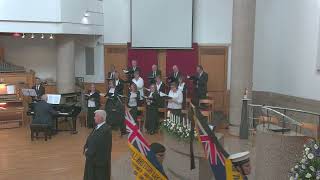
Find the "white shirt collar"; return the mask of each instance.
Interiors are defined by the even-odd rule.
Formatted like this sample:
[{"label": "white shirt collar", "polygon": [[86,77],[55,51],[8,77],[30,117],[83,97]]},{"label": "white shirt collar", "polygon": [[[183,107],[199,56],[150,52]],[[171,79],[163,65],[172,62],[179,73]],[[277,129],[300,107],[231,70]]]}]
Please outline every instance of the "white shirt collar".
[{"label": "white shirt collar", "polygon": [[98,130],[102,125],[106,123],[104,120],[103,122],[97,125],[95,130]]}]

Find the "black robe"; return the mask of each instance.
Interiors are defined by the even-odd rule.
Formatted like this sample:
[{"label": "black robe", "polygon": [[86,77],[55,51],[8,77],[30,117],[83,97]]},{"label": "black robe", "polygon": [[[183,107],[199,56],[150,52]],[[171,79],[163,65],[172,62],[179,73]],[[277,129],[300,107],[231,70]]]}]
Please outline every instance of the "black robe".
[{"label": "black robe", "polygon": [[145,127],[148,133],[152,134],[156,132],[154,131],[157,131],[159,127],[159,114],[158,110],[159,106],[159,101],[160,97],[158,93],[156,92],[155,91],[152,95],[151,99],[151,103],[149,104],[147,104],[146,117]]},{"label": "black robe", "polygon": [[[159,102],[159,108],[164,108],[165,106],[165,98],[164,97],[160,97]],[[162,84],[161,84],[159,89],[156,90],[159,92],[159,96],[161,91],[162,94],[163,93],[165,93],[165,85],[162,81]]]},{"label": "black robe", "polygon": [[106,123],[96,130],[93,130],[89,136],[88,137],[85,145],[84,146],[84,153],[86,157],[84,176],[83,180],[110,180],[111,178],[111,162],[112,140],[112,134],[110,129],[107,125]]},{"label": "black robe", "polygon": [[86,96],[87,104],[89,99],[90,101],[90,99],[94,101],[96,107],[88,107],[87,116],[87,126],[88,128],[92,128],[95,127],[94,116],[94,112],[100,108],[100,93],[101,92],[97,91],[91,95],[90,94],[91,91],[88,91],[88,94],[91,96]]},{"label": "black robe", "polygon": [[116,93],[122,95],[123,95],[124,84],[125,82],[121,79],[119,79],[119,81],[115,88]]},{"label": "black robe", "polygon": [[117,129],[119,126],[121,132],[125,132],[126,130],[124,119],[124,107],[122,103],[121,99],[116,93],[114,94],[109,93],[105,96],[108,96],[105,107],[105,110],[107,114],[107,118],[106,122],[113,128],[111,129]]},{"label": "black robe", "polygon": [[138,107],[137,109],[140,98],[140,93],[139,91],[135,92],[137,93],[136,102],[137,102],[137,106],[129,106],[129,101],[131,94],[131,92],[128,93],[128,95],[127,104],[130,109],[130,113],[133,118],[137,124]]}]

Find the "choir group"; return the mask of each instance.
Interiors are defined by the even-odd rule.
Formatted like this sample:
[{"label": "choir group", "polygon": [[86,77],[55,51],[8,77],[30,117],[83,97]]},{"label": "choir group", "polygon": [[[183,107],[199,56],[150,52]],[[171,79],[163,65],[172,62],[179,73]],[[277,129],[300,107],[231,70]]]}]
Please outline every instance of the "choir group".
[{"label": "choir group", "polygon": [[[146,107],[145,119],[145,123],[144,125],[147,133],[152,134],[156,133],[159,127],[159,108],[165,108],[173,114],[177,116],[181,116],[181,110],[185,108],[187,95],[187,86],[185,80],[185,78],[179,70],[178,66],[174,65],[172,68],[172,73],[166,78],[166,82],[162,82],[162,75],[157,65],[152,65],[151,71],[148,75],[148,81],[145,81],[140,75],[141,70],[137,65],[137,60],[132,60],[131,64],[132,66],[122,71],[127,75],[127,80],[120,79],[120,74],[112,64],[107,78],[108,82],[107,93],[101,93],[96,89],[94,84],[92,84],[90,89],[86,95],[88,111],[87,116],[87,126],[91,128],[95,127],[94,122],[94,112],[100,108],[100,96],[104,96],[106,99],[105,110],[107,113],[107,123],[114,129],[120,129],[121,135],[126,134],[126,129],[124,121],[124,113],[127,108],[136,122],[141,113],[138,107]],[[193,96],[191,99],[196,103],[201,99],[207,98],[207,88],[208,74],[204,71],[202,66],[198,65],[196,68],[196,74],[191,76],[187,75],[186,79],[193,81]],[[124,95],[124,88],[126,83],[129,84],[129,89],[127,95]],[[145,84],[149,84],[148,88]]]}]

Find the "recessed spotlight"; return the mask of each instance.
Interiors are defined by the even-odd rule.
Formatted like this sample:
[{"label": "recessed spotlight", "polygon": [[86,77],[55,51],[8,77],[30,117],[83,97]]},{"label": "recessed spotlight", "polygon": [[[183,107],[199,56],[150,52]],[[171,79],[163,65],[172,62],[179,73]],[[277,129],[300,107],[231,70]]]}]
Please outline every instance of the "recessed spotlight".
[{"label": "recessed spotlight", "polygon": [[23,39],[25,38],[25,34],[23,33],[24,34],[20,37]]},{"label": "recessed spotlight", "polygon": [[50,39],[54,39],[53,35],[51,34],[49,38]]},{"label": "recessed spotlight", "polygon": [[41,37],[41,39],[44,39],[44,34],[42,34]]},{"label": "recessed spotlight", "polygon": [[90,16],[90,12],[88,11],[87,10],[84,14],[84,17],[89,17]]},{"label": "recessed spotlight", "polygon": [[35,37],[33,33],[31,35],[31,39],[34,39]]}]

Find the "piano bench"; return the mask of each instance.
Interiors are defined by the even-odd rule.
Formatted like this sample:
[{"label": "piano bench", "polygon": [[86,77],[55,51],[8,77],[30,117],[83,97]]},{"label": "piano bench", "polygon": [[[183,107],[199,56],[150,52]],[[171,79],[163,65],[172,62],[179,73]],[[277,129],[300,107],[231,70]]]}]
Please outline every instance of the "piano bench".
[{"label": "piano bench", "polygon": [[[45,141],[47,141],[48,136],[50,140],[51,138],[51,131],[48,125],[44,124],[32,124],[30,125],[31,135],[31,141],[35,140],[34,139],[34,137],[38,138],[38,134],[41,132],[45,133],[44,134]],[[35,135],[36,133],[36,137]]]}]

